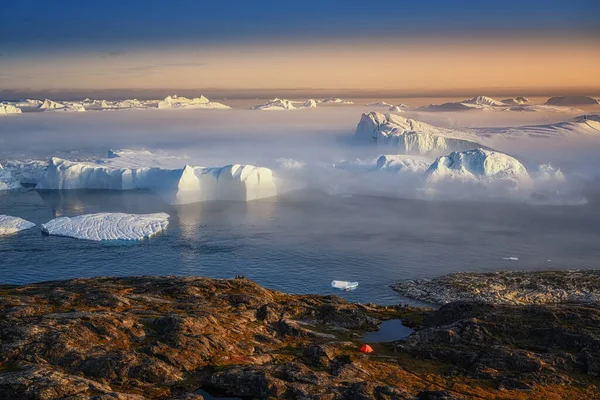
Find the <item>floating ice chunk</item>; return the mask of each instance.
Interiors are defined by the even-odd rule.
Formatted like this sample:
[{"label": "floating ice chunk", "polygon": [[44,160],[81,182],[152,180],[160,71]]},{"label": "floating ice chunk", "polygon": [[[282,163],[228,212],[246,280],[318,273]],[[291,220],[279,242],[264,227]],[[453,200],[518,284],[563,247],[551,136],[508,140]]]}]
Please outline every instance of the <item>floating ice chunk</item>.
[{"label": "floating ice chunk", "polygon": [[20,218],[6,215],[0,215],[0,235],[8,235],[16,233],[23,230],[30,229],[36,226],[36,224]]},{"label": "floating ice chunk", "polygon": [[475,149],[462,152],[452,152],[450,155],[437,158],[435,162],[430,166],[426,173],[428,181],[436,181],[444,179],[484,180],[502,180],[519,181],[528,182],[530,178],[525,167],[516,159],[503,153],[481,149]]},{"label": "floating ice chunk", "polygon": [[331,286],[338,289],[345,290],[353,290],[357,288],[358,286],[358,282],[354,281],[355,282],[334,280],[331,282]]},{"label": "floating ice chunk", "polygon": [[503,103],[507,105],[521,105],[526,104],[531,102],[528,98],[521,96],[516,96],[516,97],[505,99],[501,101]]},{"label": "floating ice chunk", "polygon": [[18,114],[22,113],[21,109],[10,104],[0,104],[0,115]]},{"label": "floating ice chunk", "polygon": [[504,257],[503,260],[516,261],[520,260],[518,259],[520,258],[516,257],[510,256],[512,257]]},{"label": "floating ice chunk", "polygon": [[431,159],[425,157],[419,156],[395,155],[382,155],[377,159],[376,168],[380,170],[399,172],[423,172],[427,170],[431,164]]},{"label": "floating ice chunk", "polygon": [[317,101],[317,103],[332,104],[345,104],[349,105],[350,104],[354,104],[354,101],[344,100],[340,98],[329,97],[329,98],[322,99]]},{"label": "floating ice chunk", "polygon": [[303,104],[302,108],[316,108],[317,106],[316,100],[310,99]]},{"label": "floating ice chunk", "polygon": [[[4,170],[10,172],[13,178],[22,184],[37,184],[43,176],[47,168],[49,162],[38,160],[8,160],[3,163]],[[2,174],[0,165],[0,175]]]},{"label": "floating ice chunk", "polygon": [[0,164],[0,191],[17,189],[21,187],[20,182],[14,178],[9,170],[5,169]]},{"label": "floating ice chunk", "polygon": [[276,98],[264,104],[252,107],[252,109],[261,110],[291,110],[296,108],[290,100]]},{"label": "floating ice chunk", "polygon": [[394,105],[388,103],[384,101],[380,101],[378,102],[374,102],[366,104],[366,106],[373,107],[381,107],[388,108],[388,109]]},{"label": "floating ice chunk", "polygon": [[168,224],[169,215],[165,213],[145,214],[103,213],[97,214],[90,214],[73,217],[62,217],[52,220],[47,223],[41,225],[42,232],[50,235],[72,237],[72,238],[98,241],[107,240],[142,240],[157,234],[167,228]]},{"label": "floating ice chunk", "polygon": [[218,102],[212,102],[208,100],[205,96],[201,96],[198,98],[194,98],[190,99],[185,97],[180,97],[176,95],[166,97],[164,100],[157,102],[157,108],[162,109],[226,109],[230,109],[230,107]]}]

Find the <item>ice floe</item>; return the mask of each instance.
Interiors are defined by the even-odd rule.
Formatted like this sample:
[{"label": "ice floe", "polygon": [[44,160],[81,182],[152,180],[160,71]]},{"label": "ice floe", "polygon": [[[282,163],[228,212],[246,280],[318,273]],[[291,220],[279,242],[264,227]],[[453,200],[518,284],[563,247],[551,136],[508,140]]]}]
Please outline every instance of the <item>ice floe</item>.
[{"label": "ice floe", "polygon": [[169,215],[165,213],[143,214],[108,213],[100,213],[96,214],[90,214],[71,217],[61,217],[50,221],[41,225],[42,232],[51,235],[98,241],[107,240],[142,240],[153,236],[166,229],[169,223]]},{"label": "ice floe", "polygon": [[273,110],[291,110],[296,109],[292,101],[284,99],[276,98],[271,100],[264,104],[253,106],[252,109],[268,111]]},{"label": "ice floe", "polygon": [[23,113],[21,109],[13,105],[9,104],[0,104],[0,115],[20,114]]},{"label": "ice floe", "polygon": [[13,177],[10,171],[4,168],[0,164],[0,191],[17,189],[21,187],[21,185],[19,181]]},{"label": "ice floe", "polygon": [[20,231],[30,229],[37,225],[21,218],[12,216],[4,215],[0,215],[0,236],[5,235],[9,235],[14,234]]}]

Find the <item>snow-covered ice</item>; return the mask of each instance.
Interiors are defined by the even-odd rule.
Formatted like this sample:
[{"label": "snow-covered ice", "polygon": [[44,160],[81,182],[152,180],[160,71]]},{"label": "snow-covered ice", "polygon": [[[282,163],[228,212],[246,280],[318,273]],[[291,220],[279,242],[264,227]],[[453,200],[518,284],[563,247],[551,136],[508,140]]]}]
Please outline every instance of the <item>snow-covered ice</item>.
[{"label": "snow-covered ice", "polygon": [[366,106],[373,107],[379,107],[388,108],[388,109],[394,105],[392,104],[390,104],[384,101],[380,101],[378,102],[374,102],[366,104]]},{"label": "snow-covered ice", "polygon": [[153,236],[166,229],[169,223],[169,215],[165,213],[143,214],[108,213],[100,213],[96,214],[90,214],[73,217],[61,217],[50,221],[41,225],[42,232],[51,235],[98,241],[107,240],[142,240]]},{"label": "snow-covered ice", "polygon": [[253,106],[252,109],[269,111],[272,110],[292,110],[296,108],[290,100],[276,98],[271,100],[264,104]]},{"label": "snow-covered ice", "polygon": [[473,135],[462,135],[451,130],[433,126],[425,123],[393,114],[386,115],[376,112],[371,112],[362,115],[355,132],[355,137],[359,139],[382,145],[389,145],[395,147],[399,153],[404,154],[446,153],[452,151],[479,148],[484,146],[476,141],[477,137]]},{"label": "snow-covered ice", "polygon": [[13,177],[10,171],[4,168],[0,164],[0,191],[17,189],[21,187],[21,185],[19,181]]},{"label": "snow-covered ice", "polygon": [[21,109],[13,105],[9,104],[1,104],[0,102],[0,115],[20,114],[22,113]]},{"label": "snow-covered ice", "polygon": [[494,181],[503,180],[519,182],[528,182],[530,177],[525,167],[515,158],[499,152],[481,149],[477,149],[460,152],[453,152],[449,155],[440,157],[432,164],[426,172],[427,180],[432,182],[449,179],[468,180],[483,180]]},{"label": "snow-covered ice", "polygon": [[354,104],[354,101],[344,100],[340,98],[330,97],[328,98],[326,98],[318,100],[317,103],[330,104],[348,104],[346,105]]},{"label": "snow-covered ice", "polygon": [[505,100],[501,100],[502,103],[506,105],[521,105],[530,103],[529,99],[523,96],[516,96],[516,97],[504,99]]},{"label": "snow-covered ice", "polygon": [[[7,160],[2,164],[5,171],[9,172],[14,179],[24,185],[27,184],[31,185],[36,184],[41,180],[48,166],[48,162],[39,160]],[[0,169],[0,175],[2,175],[1,167]]]},{"label": "snow-covered ice", "polygon": [[5,215],[0,215],[0,236],[13,234],[23,230],[30,229],[36,226],[35,224],[26,220],[17,217]]},{"label": "snow-covered ice", "polygon": [[376,168],[380,170],[399,172],[413,172],[411,173],[423,172],[427,170],[431,164],[431,159],[419,156],[395,155],[381,155],[376,162]]},{"label": "snow-covered ice", "polygon": [[221,103],[209,101],[205,96],[201,96],[198,98],[194,98],[190,99],[185,97],[181,97],[176,95],[166,97],[164,100],[157,102],[157,108],[162,109],[230,109],[230,107]]}]

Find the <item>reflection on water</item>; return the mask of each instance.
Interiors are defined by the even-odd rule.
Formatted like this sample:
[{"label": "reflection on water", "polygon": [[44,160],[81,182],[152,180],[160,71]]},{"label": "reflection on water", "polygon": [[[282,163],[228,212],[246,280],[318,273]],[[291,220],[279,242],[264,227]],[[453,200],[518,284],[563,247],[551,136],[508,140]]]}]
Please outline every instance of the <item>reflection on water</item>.
[{"label": "reflection on water", "polygon": [[[600,257],[600,210],[593,201],[582,207],[538,207],[515,204],[429,202],[362,196],[345,197],[305,191],[253,202],[214,202],[171,207],[153,193],[142,191],[45,191],[25,190],[0,195],[0,213],[22,217],[39,225],[55,217],[101,212],[151,213],[166,212],[171,215],[169,228],[160,236],[128,246],[41,235],[38,227],[0,240],[0,283],[16,283],[101,275],[201,275],[223,278],[244,275],[268,287],[294,293],[336,294],[354,301],[388,303],[406,302],[389,289],[389,284],[397,280],[435,276],[458,271],[487,271],[510,269],[595,268]],[[339,292],[329,286],[332,280],[359,281],[359,289],[349,292]],[[517,257],[520,261],[505,261],[505,257]]]}]

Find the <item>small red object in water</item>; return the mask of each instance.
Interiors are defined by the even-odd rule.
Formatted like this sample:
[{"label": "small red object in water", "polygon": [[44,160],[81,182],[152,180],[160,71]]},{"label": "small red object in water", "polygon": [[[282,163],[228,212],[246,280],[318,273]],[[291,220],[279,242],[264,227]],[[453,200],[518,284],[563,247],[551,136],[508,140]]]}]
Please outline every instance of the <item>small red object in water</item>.
[{"label": "small red object in water", "polygon": [[370,353],[374,351],[373,350],[372,347],[366,344],[360,348],[360,352],[366,353]]}]

